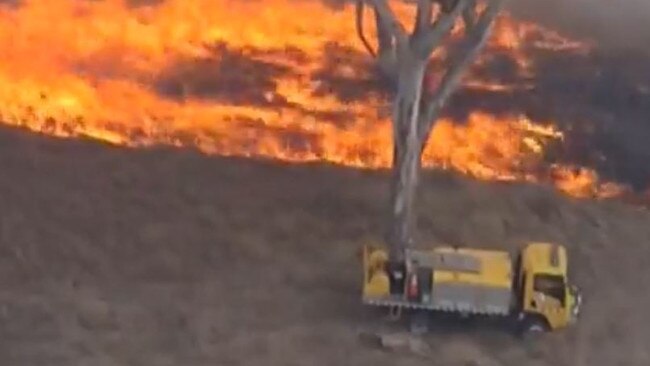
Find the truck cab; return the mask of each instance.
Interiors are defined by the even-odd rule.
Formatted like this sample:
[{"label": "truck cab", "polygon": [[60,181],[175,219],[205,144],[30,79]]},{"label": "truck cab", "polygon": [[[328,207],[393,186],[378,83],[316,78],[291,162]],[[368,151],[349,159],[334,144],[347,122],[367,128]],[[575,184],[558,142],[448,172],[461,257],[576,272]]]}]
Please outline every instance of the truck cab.
[{"label": "truck cab", "polygon": [[581,302],[581,295],[577,287],[570,284],[568,280],[567,267],[567,252],[563,246],[549,243],[530,243],[521,252],[516,267],[518,271],[515,286],[518,298],[519,318],[522,322],[522,330],[526,332],[539,332],[564,328],[575,321],[579,313]]}]

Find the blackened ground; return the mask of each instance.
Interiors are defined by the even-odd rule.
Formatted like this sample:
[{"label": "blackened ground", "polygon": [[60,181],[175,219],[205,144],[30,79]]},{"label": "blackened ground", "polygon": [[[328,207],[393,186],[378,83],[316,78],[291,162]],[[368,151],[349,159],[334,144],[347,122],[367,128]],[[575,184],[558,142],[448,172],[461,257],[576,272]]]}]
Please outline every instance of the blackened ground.
[{"label": "blackened ground", "polygon": [[2,128],[0,136],[0,364],[11,366],[52,365],[374,365],[650,365],[647,341],[650,331],[650,295],[647,290],[650,274],[650,214],[615,202],[572,201],[543,187],[479,183],[444,173],[430,173],[422,184],[420,225],[423,245],[445,242],[482,247],[513,250],[529,240],[551,240],[569,246],[572,274],[585,293],[584,315],[577,327],[551,335],[532,348],[511,337],[503,328],[485,324],[442,322],[425,339],[433,350],[429,359],[378,350],[360,339],[358,334],[388,327],[377,314],[359,303],[360,276],[357,252],[363,241],[381,236],[387,184],[385,175],[323,166],[287,166],[242,160],[211,158],[189,151],[129,150],[80,141],[60,141]]}]

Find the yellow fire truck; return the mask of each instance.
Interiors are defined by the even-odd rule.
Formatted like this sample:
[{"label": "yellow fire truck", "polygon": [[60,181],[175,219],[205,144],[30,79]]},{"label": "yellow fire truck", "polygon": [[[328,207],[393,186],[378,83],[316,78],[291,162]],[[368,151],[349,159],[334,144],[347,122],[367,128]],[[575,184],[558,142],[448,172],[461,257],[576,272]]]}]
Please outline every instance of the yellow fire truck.
[{"label": "yellow fire truck", "polygon": [[428,250],[407,249],[403,263],[390,263],[386,249],[370,246],[363,247],[363,280],[362,299],[365,304],[390,308],[392,314],[400,313],[404,308],[418,314],[428,311],[442,311],[459,313],[465,315],[493,315],[514,317],[518,321],[519,329],[525,333],[557,330],[575,322],[580,311],[581,295],[577,287],[570,284],[567,277],[568,261],[566,249],[561,245],[535,242],[527,244],[513,262],[509,252],[444,246]]}]

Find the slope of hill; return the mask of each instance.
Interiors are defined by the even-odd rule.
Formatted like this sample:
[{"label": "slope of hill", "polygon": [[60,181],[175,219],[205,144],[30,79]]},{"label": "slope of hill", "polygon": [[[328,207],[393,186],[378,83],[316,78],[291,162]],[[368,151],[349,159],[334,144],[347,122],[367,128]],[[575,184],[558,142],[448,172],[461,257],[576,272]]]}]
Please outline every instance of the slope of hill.
[{"label": "slope of hill", "polygon": [[552,240],[569,246],[575,281],[583,287],[586,303],[579,327],[550,336],[532,349],[500,329],[469,323],[458,326],[443,323],[425,338],[436,356],[429,360],[376,349],[359,341],[358,332],[385,326],[377,315],[359,302],[359,270],[356,254],[362,240],[380,237],[388,182],[383,174],[321,166],[295,166],[208,157],[189,151],[129,150],[80,141],[59,141],[0,127],[0,363],[10,366],[51,365],[420,365],[649,365],[650,355],[647,346],[650,298],[646,285],[650,279],[650,214],[615,202],[572,201],[540,186],[485,184],[444,173],[430,173],[423,181],[421,230],[424,242],[444,241],[476,246],[513,250],[527,240]]}]

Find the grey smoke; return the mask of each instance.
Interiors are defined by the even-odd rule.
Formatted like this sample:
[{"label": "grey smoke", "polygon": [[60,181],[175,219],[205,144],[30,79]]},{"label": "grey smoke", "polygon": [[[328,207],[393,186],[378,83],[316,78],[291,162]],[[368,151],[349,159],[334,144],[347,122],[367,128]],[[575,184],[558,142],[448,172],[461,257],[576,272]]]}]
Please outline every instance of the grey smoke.
[{"label": "grey smoke", "polygon": [[510,0],[509,6],[514,15],[539,22],[570,35],[594,40],[601,48],[633,50],[650,53],[650,9],[650,0]]}]

